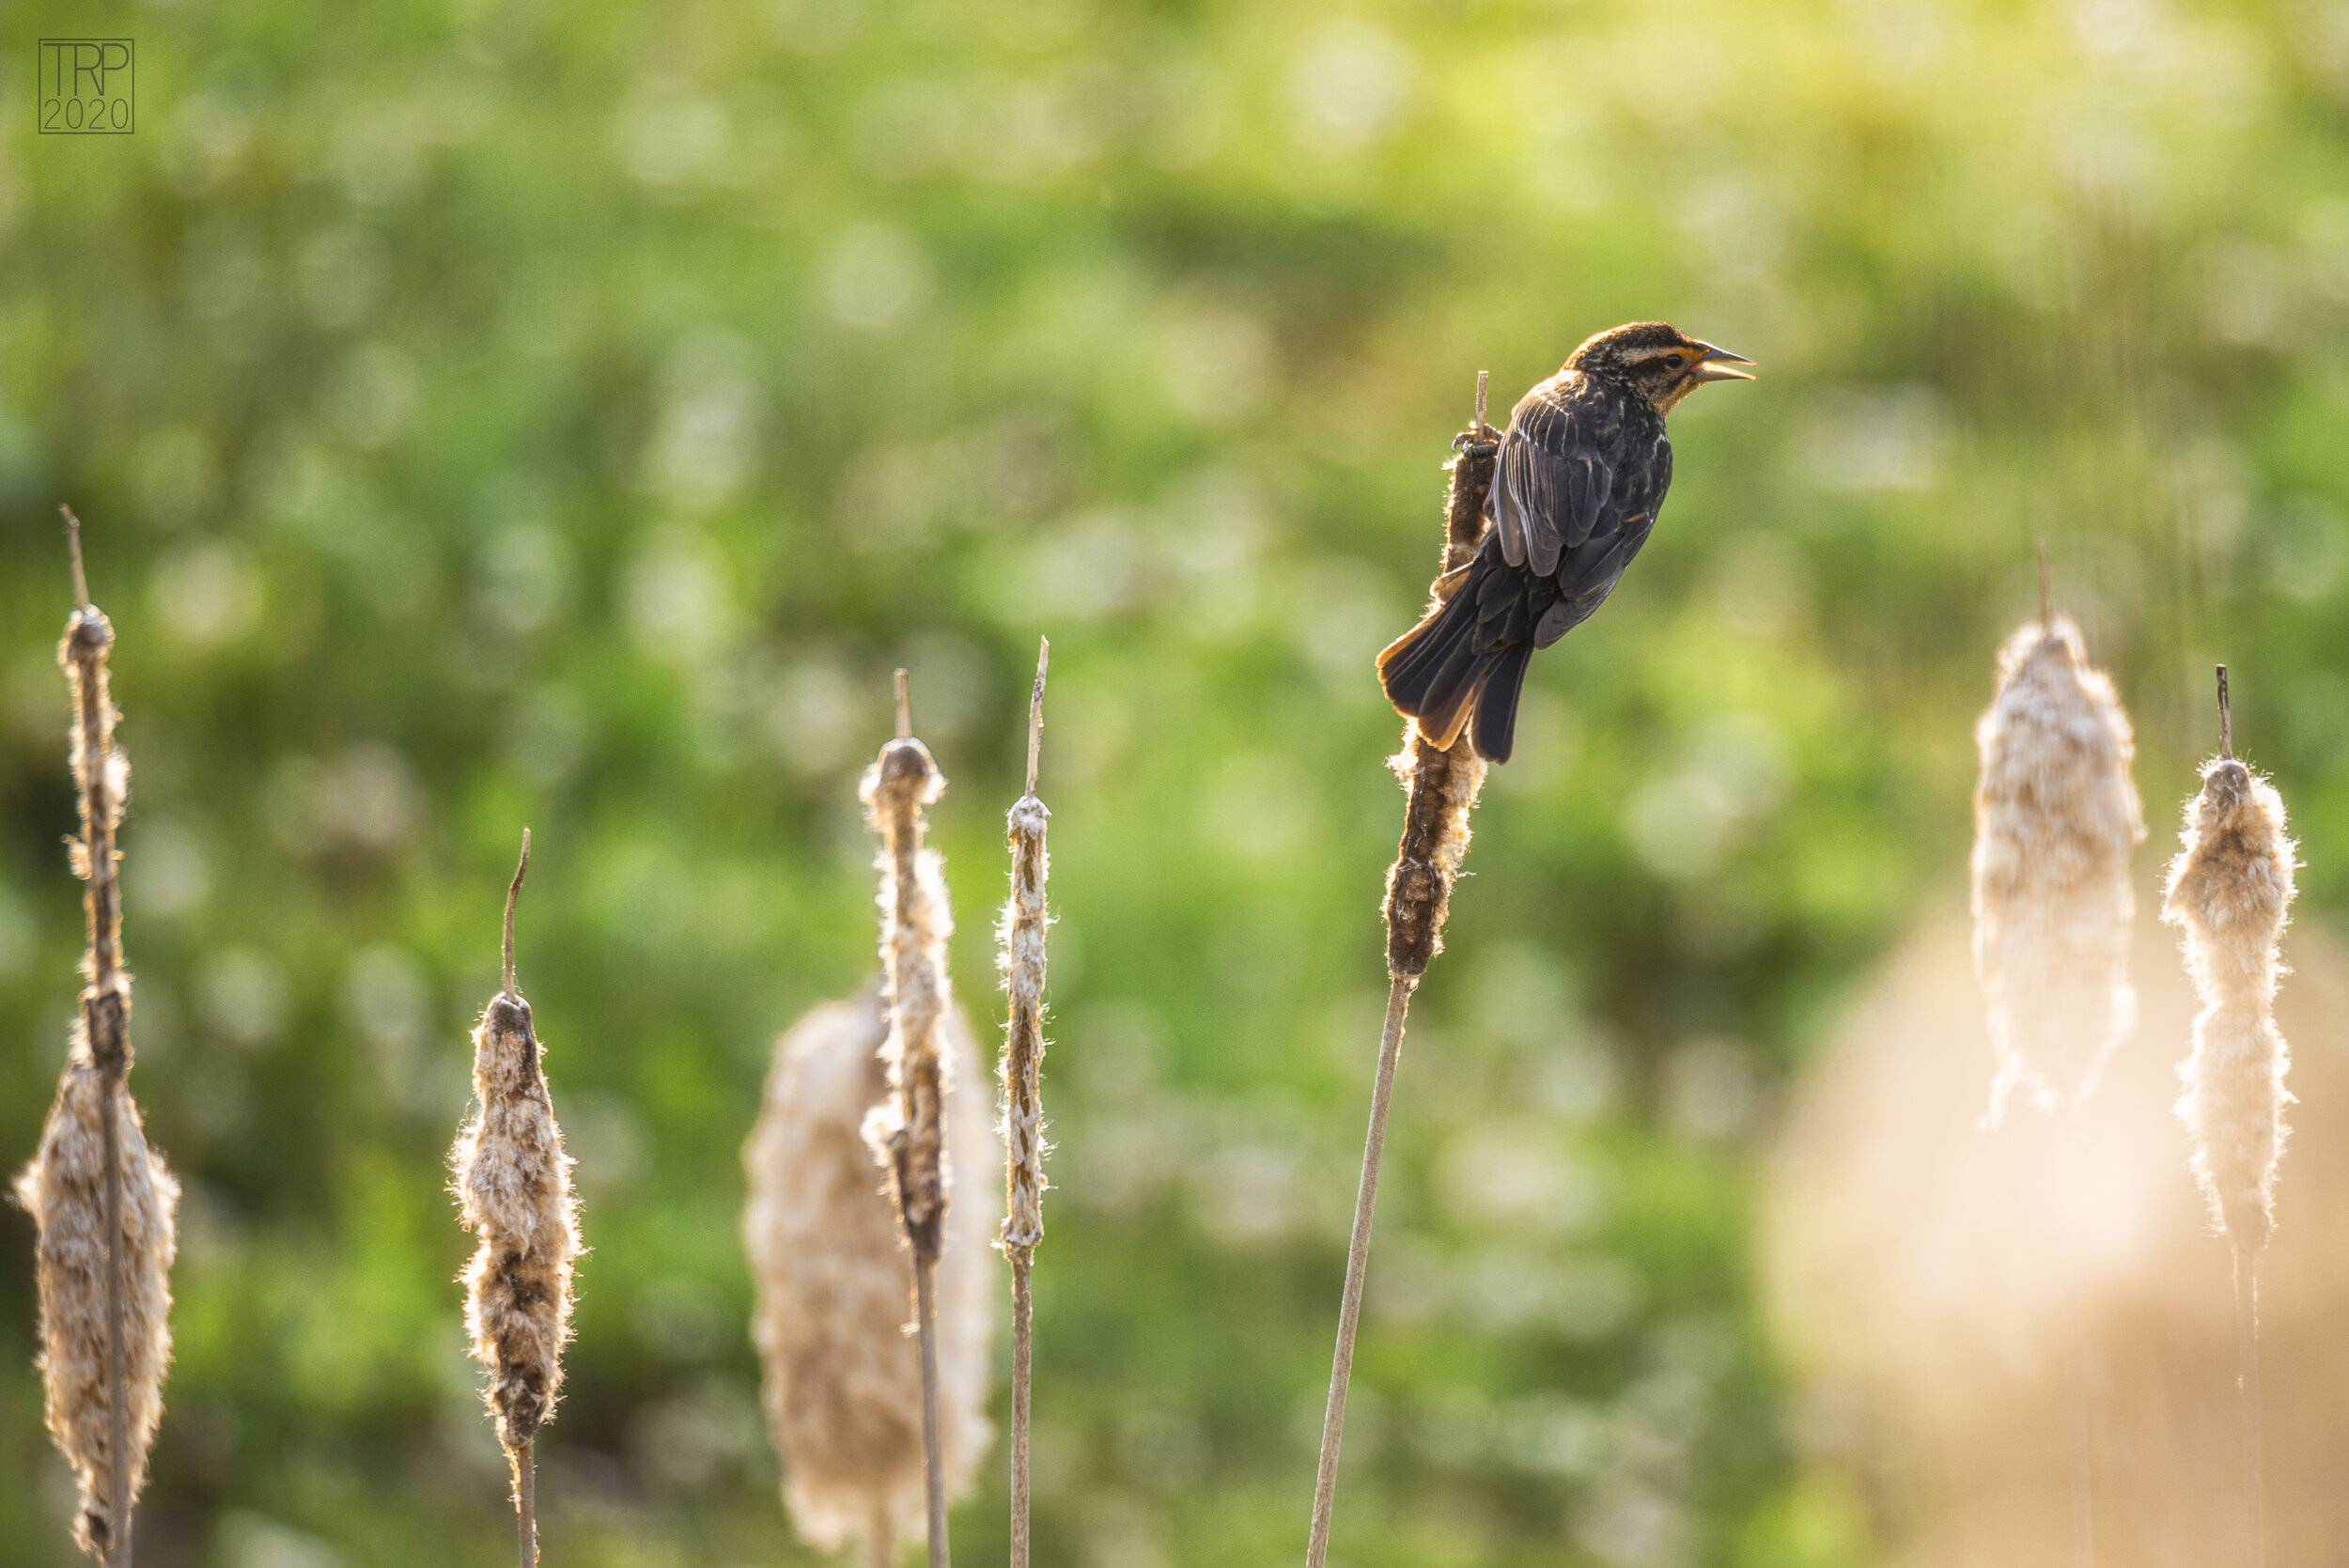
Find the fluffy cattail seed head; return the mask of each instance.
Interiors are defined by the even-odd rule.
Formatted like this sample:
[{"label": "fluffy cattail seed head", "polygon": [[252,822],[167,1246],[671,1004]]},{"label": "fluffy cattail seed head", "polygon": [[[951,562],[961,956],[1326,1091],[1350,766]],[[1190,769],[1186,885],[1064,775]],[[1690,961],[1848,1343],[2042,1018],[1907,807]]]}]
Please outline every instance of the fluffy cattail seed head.
[{"label": "fluffy cattail seed head", "polygon": [[529,1004],[511,985],[510,910],[523,873],[519,869],[508,896],[507,986],[488,1002],[473,1034],[475,1112],[462,1128],[450,1157],[462,1225],[479,1238],[476,1252],[464,1274],[471,1354],[490,1376],[484,1397],[509,1457],[516,1456],[554,1411],[563,1380],[561,1350],[569,1334],[573,1265],[581,1248],[568,1157],[552,1110]]},{"label": "fluffy cattail seed head", "polygon": [[15,1184],[15,1195],[38,1228],[35,1271],[41,1306],[39,1364],[44,1380],[49,1431],[75,1474],[80,1495],[72,1529],[77,1545],[96,1558],[112,1546],[113,1457],[111,1453],[106,1307],[107,1253],[102,1203],[105,1107],[113,1107],[119,1173],[130,1496],[144,1488],[148,1452],[163,1412],[161,1390],[171,1356],[169,1272],[175,1259],[178,1185],[161,1158],[148,1148],[138,1110],[127,1092],[107,1082],[91,1057],[86,1035],[78,1024],[72,1052],[42,1130],[38,1154]]},{"label": "fluffy cattail seed head", "polygon": [[875,1110],[866,1130],[875,1151],[890,1167],[894,1200],[917,1261],[934,1264],[940,1255],[951,1176],[943,1142],[944,1104],[951,1088],[937,1038],[941,1021],[952,1006],[946,944],[954,927],[939,855],[923,846],[923,808],[942,797],[946,783],[922,741],[903,735],[888,743],[863,777],[860,794],[880,845],[876,862],[879,872],[880,949],[890,1027],[882,1053],[893,1095]]},{"label": "fluffy cattail seed head", "polygon": [[[762,1359],[766,1413],[785,1468],[784,1492],[797,1529],[826,1550],[878,1529],[906,1539],[922,1533],[924,1490],[920,1376],[916,1342],[906,1330],[913,1285],[912,1263],[880,1169],[862,1135],[868,1111],[891,1095],[879,1053],[890,1029],[877,981],[853,1001],[818,1005],[779,1041],[757,1124],[743,1150],[748,1189],[743,1234],[756,1296],[752,1334]],[[990,1436],[986,1415],[993,1290],[988,1244],[999,1212],[976,1186],[957,1193],[936,1272],[942,1448],[949,1493],[965,1491]],[[986,1171],[1001,1157],[985,1106],[965,1094],[949,1102],[946,1130],[954,1169]],[[941,1029],[953,1077],[977,1074],[976,1042],[958,1011]]]},{"label": "fluffy cattail seed head", "polygon": [[2275,788],[2238,761],[2223,757],[2203,765],[2201,791],[2186,803],[2180,850],[2170,864],[2162,918],[2183,931],[2186,966],[2203,1006],[2195,1022],[2192,1054],[2180,1069],[2184,1088],[2177,1109],[2193,1144],[2193,1166],[2216,1220],[2240,1249],[2262,1248],[2272,1227],[2274,1185],[2284,1141],[2289,1050],[2273,1019],[2273,1001],[2281,967],[2278,946],[2295,893],[2295,846],[2287,834],[2285,808]]},{"label": "fluffy cattail seed head", "polygon": [[1997,693],[1976,727],[1982,772],[1976,795],[1972,884],[1976,964],[1986,996],[1997,1070],[1987,1120],[1995,1125],[2017,1087],[2045,1110],[2092,1093],[2104,1062],[2134,1025],[2136,1004],[2125,969],[2133,900],[2128,873],[2131,849],[2146,836],[2140,803],[2130,775],[2134,753],[2131,725],[2109,679],[2089,664],[2077,626],[2060,616],[2050,624],[2023,627],[2000,648]]}]

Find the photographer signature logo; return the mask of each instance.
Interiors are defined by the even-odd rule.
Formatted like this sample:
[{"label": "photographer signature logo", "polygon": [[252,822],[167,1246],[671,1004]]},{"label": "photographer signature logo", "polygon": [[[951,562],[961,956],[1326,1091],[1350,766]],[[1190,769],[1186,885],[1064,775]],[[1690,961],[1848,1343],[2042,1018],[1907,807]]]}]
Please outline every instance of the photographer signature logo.
[{"label": "photographer signature logo", "polygon": [[134,72],[134,40],[128,39],[45,39],[39,40],[38,129],[40,133],[92,134],[129,134],[135,130]]}]

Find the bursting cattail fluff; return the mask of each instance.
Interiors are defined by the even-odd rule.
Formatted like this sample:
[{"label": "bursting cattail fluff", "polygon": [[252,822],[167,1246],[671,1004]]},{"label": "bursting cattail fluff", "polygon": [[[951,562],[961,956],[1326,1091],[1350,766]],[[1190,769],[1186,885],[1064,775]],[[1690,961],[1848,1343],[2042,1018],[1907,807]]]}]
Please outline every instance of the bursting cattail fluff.
[{"label": "bursting cattail fluff", "polygon": [[476,1111],[463,1126],[451,1153],[452,1191],[459,1203],[461,1224],[479,1238],[477,1250],[463,1277],[471,1353],[488,1375],[484,1400],[515,1469],[520,1502],[534,1435],[554,1413],[563,1380],[561,1351],[569,1335],[574,1262],[581,1250],[569,1157],[553,1113],[530,1006],[512,979],[511,900],[522,876],[518,870],[508,904],[506,983],[485,1008],[472,1035]]},{"label": "bursting cattail fluff", "polygon": [[[797,1529],[817,1547],[832,1549],[850,1538],[918,1539],[923,1522],[923,1457],[919,1368],[915,1342],[905,1330],[913,1284],[911,1261],[876,1159],[863,1138],[866,1114],[889,1094],[879,1052],[889,1029],[877,982],[851,1001],[818,1004],[779,1041],[757,1124],[743,1149],[748,1198],[742,1227],[755,1294],[753,1337],[763,1362],[765,1411],[784,1467],[784,1493]],[[972,1188],[957,1194],[937,1273],[943,1453],[949,1492],[964,1492],[987,1445],[991,1292],[988,1245],[997,1212]],[[966,1094],[949,1102],[947,1138],[956,1169],[988,1170],[999,1154],[984,1106]],[[979,1070],[973,1034],[957,1011],[943,1028],[953,1076],[968,1082]]]},{"label": "bursting cattail fluff", "polygon": [[2295,845],[2287,835],[2284,805],[2275,788],[2238,761],[2224,757],[2203,766],[2201,790],[2185,805],[2180,851],[2170,864],[2162,918],[2182,929],[2187,968],[2203,1006],[2194,1023],[2192,1054],[2180,1069],[2184,1089],[2177,1108],[2193,1145],[2193,1166],[2215,1219],[2238,1248],[2254,1251],[2264,1244],[2271,1227],[2274,1183],[2286,1132],[2288,1049],[2271,1011],[2281,968],[2278,946],[2295,893]]},{"label": "bursting cattail fluff", "polygon": [[[95,1558],[115,1549],[117,1500],[126,1507],[143,1487],[171,1351],[169,1272],[176,1256],[177,1182],[144,1140],[142,1118],[129,1093],[131,976],[121,966],[120,907],[115,842],[128,786],[128,762],[111,739],[115,722],[105,666],[114,637],[104,614],[84,602],[70,620],[58,652],[74,697],[71,763],[79,792],[82,835],[72,846],[72,869],[86,880],[89,942],[82,966],[86,981],[67,1062],[35,1156],[13,1188],[37,1227],[36,1267],[47,1426],[75,1474],[79,1495],[72,1529],[77,1545]],[[121,1411],[117,1420],[109,1358],[109,1254],[105,1208],[109,1147],[117,1174]],[[116,1474],[117,1434],[129,1457],[127,1484]]]},{"label": "bursting cattail fluff", "polygon": [[1975,800],[1972,899],[1976,965],[1985,995],[1997,1070],[1986,1122],[1996,1124],[2017,1088],[2043,1109],[2078,1101],[2092,1092],[2103,1064],[2135,1023],[2136,999],[2125,970],[2133,901],[2128,876],[2130,852],[2145,836],[2141,806],[2130,774],[2134,753],[2131,725],[2108,677],[2090,665],[2077,627],[2059,616],[2049,626],[2024,626],[1999,649],[1997,694],[1976,727],[1982,771]]},{"label": "bursting cattail fluff", "polygon": [[102,1103],[114,1105],[120,1171],[131,1492],[134,1498],[145,1484],[148,1452],[163,1413],[161,1390],[171,1355],[169,1272],[176,1255],[175,1212],[179,1188],[162,1159],[148,1149],[137,1108],[126,1093],[105,1094],[78,1024],[71,1055],[41,1135],[39,1153],[16,1183],[16,1196],[39,1228],[36,1268],[41,1307],[39,1363],[45,1384],[49,1431],[74,1471],[80,1494],[72,1529],[78,1546],[94,1557],[105,1555],[111,1537],[111,1486],[105,1299],[106,1253],[101,1204],[103,1161]]}]

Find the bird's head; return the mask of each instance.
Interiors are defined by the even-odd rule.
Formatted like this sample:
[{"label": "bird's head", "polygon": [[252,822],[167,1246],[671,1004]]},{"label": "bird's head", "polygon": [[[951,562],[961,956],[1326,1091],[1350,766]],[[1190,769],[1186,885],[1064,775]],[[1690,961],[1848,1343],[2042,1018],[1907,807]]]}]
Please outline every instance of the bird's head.
[{"label": "bird's head", "polygon": [[1666,322],[1631,322],[1597,334],[1581,344],[1566,361],[1566,368],[1621,382],[1651,403],[1659,414],[1668,412],[1687,394],[1707,381],[1732,379],[1751,380],[1750,372],[1735,367],[1754,362],[1705,342],[1688,337]]}]

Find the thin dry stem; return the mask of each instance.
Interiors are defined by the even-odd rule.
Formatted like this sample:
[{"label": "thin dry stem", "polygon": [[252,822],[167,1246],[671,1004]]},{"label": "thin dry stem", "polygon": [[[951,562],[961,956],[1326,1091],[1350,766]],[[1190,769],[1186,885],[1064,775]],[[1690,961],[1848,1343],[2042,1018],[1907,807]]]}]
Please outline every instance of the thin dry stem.
[{"label": "thin dry stem", "polygon": [[[1316,1476],[1308,1549],[1308,1568],[1323,1568],[1328,1555],[1337,1471],[1392,1094],[1410,995],[1440,945],[1451,889],[1470,843],[1469,822],[1486,768],[1463,737],[1451,752],[1434,746],[1407,720],[1402,752],[1390,762],[1407,789],[1406,823],[1387,881],[1385,907],[1391,984],[1351,1234]],[[1484,419],[1488,376],[1480,371],[1474,423],[1455,440],[1446,504],[1446,535],[1439,572],[1430,593],[1439,601],[1447,596],[1447,580],[1471,561],[1485,527],[1483,509],[1496,466],[1495,435]]]},{"label": "thin dry stem", "polygon": [[537,1568],[537,1545],[535,1503],[535,1438],[526,1438],[508,1453],[514,1476],[514,1498],[518,1519],[519,1553],[520,1568]]},{"label": "thin dry stem", "polygon": [[1010,1568],[1027,1568],[1031,1552],[1031,1462],[1030,1450],[1033,1343],[1032,1339],[1032,1253],[1023,1250],[1011,1256],[1015,1322],[1012,1449],[1012,1495]]},{"label": "thin dry stem", "polygon": [[895,737],[900,739],[910,738],[912,734],[910,702],[910,675],[906,669],[900,668],[894,671],[894,679],[895,708]]},{"label": "thin dry stem", "polygon": [[943,1459],[941,1443],[937,1314],[934,1285],[935,1264],[917,1259],[915,1266],[916,1315],[921,1374],[928,1568],[949,1568]]},{"label": "thin dry stem", "polygon": [[1336,1347],[1321,1439],[1307,1561],[1309,1568],[1322,1568],[1327,1559],[1339,1457],[1373,1222],[1394,1075],[1399,1059],[1409,1001],[1417,981],[1398,974],[1392,981],[1374,1086],[1374,1094],[1352,1228]]},{"label": "thin dry stem", "polygon": [[2254,1250],[2239,1245],[2234,1250],[2234,1292],[2236,1307],[2239,1400],[2242,1432],[2248,1568],[2263,1568],[2265,1562],[2262,1399]]}]

